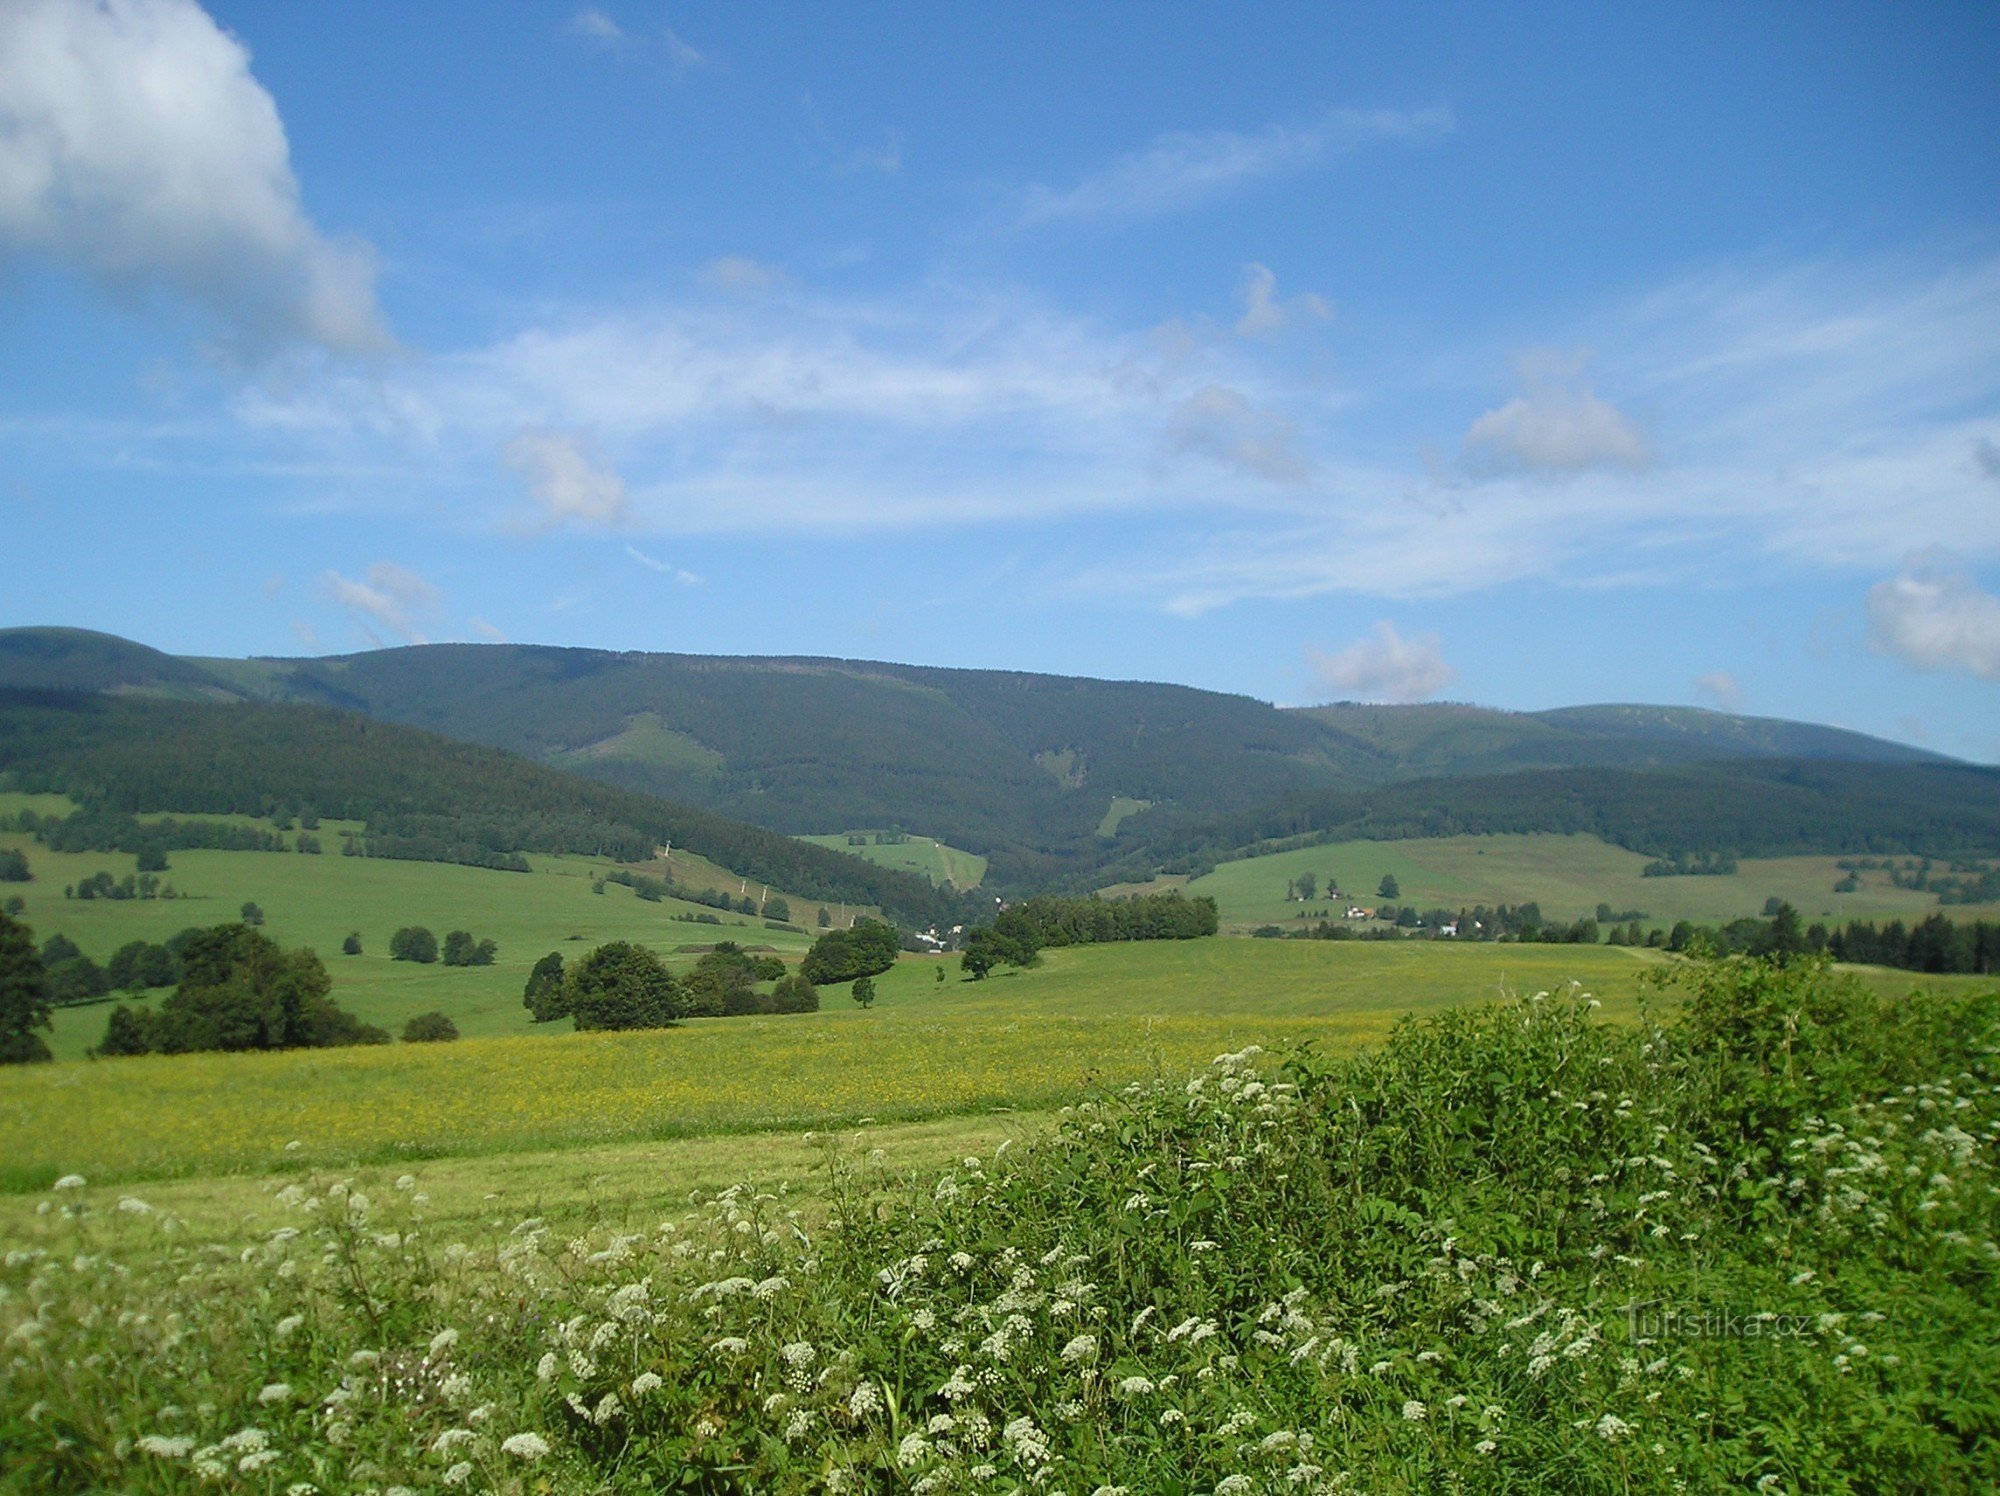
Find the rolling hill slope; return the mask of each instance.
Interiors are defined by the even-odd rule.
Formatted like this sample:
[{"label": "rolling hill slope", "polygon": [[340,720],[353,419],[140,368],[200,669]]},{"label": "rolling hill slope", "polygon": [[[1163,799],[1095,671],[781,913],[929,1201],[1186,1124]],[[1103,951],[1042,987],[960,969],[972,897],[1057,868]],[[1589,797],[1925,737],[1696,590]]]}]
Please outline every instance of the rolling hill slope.
[{"label": "rolling hill slope", "polygon": [[310,810],[327,818],[366,823],[362,844],[370,854],[504,867],[515,852],[580,853],[642,863],[664,842],[700,854],[738,874],[808,897],[879,906],[923,923],[956,912],[925,880],[708,812],[595,782],[495,750],[322,707],[0,689],[0,785],[25,791],[66,793],[106,824],[100,839],[130,838],[122,818],[145,812],[268,815],[273,809]]},{"label": "rolling hill slope", "polygon": [[[1612,705],[1523,714],[1455,704],[1280,709],[1251,698],[1170,685],[795,657],[712,657],[505,645],[423,645],[320,659],[180,660],[113,638],[64,630],[0,630],[0,683],[322,705],[495,747],[621,787],[790,834],[828,834],[859,826],[900,827],[988,857],[990,885],[1014,891],[1213,847],[1221,826],[1249,828],[1248,845],[1304,806],[1381,792],[1378,825],[1497,824],[1507,829],[1574,830],[1576,794],[1660,803],[1659,829],[1671,830],[1683,780],[1644,784],[1645,775],[1724,760],[1779,764],[1840,763],[1868,769],[1847,787],[1922,804],[1903,839],[1941,823],[1941,779],[1910,779],[1908,792],[1886,789],[1906,770],[1950,764],[1934,754],[1839,729],[1681,708]],[[1609,789],[1504,784],[1514,776],[1561,770],[1640,774]],[[1396,791],[1412,781],[1468,780],[1459,790]],[[1347,824],[1364,813],[1349,806],[1308,817]],[[1761,819],[1794,814],[1780,793]],[[1871,825],[1887,835],[1887,801]],[[1753,789],[1743,814],[1759,820]]]}]

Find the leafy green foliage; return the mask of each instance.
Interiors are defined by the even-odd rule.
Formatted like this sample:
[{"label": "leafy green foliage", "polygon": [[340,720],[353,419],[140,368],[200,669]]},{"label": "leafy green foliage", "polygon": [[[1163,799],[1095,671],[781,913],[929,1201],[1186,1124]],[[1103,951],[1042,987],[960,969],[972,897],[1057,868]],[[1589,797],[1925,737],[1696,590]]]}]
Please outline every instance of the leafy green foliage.
[{"label": "leafy green foliage", "polygon": [[[751,1187],[731,1188],[649,1240],[621,1220],[570,1242],[540,1219],[441,1248],[416,1183],[372,1201],[346,1181],[299,1180],[277,1196],[300,1225],[236,1256],[182,1246],[147,1214],[99,1209],[73,1178],[48,1203],[93,1246],[9,1258],[0,1316],[40,1327],[18,1336],[1,1410],[22,1489],[127,1489],[135,1467],[160,1492],[203,1490],[202,1466],[269,1450],[260,1472],[276,1490],[365,1456],[386,1482],[431,1481],[453,1461],[549,1490],[956,1491],[983,1465],[994,1488],[1200,1493],[1307,1490],[1975,1492],[2000,1487],[2000,1366],[1990,1354],[2000,1217],[2000,995],[1878,1002],[1809,963],[1732,962],[1686,970],[1686,1003],[1670,1022],[1602,1024],[1582,995],[1534,997],[1402,1025],[1381,1049],[1346,1060],[1243,1049],[1204,1069],[1081,1102],[1042,1142],[909,1181],[832,1161],[828,1221]],[[143,1320],[172,1284],[189,1332],[164,1345]],[[120,1260],[126,1242],[168,1257],[151,1270]],[[383,1365],[437,1390],[415,1399]]]},{"label": "leafy green foliage", "polygon": [[0,882],[31,882],[32,876],[28,860],[21,850],[10,848],[0,848]]},{"label": "leafy green foliage", "polygon": [[447,933],[440,953],[443,965],[464,967],[492,965],[497,952],[497,943],[492,940],[476,940],[469,931],[454,930]]},{"label": "leafy green foliage", "polygon": [[684,1013],[681,985],[654,953],[631,942],[617,941],[601,945],[579,960],[564,980],[567,1002],[577,1030],[615,1030],[669,1027]]},{"label": "leafy green foliage", "polygon": [[391,960],[428,964],[435,963],[439,955],[438,943],[434,933],[426,927],[408,926],[397,929],[390,939]]},{"label": "leafy green foliage", "polygon": [[852,1000],[864,1010],[871,1008],[875,1000],[876,994],[875,984],[872,977],[863,975],[854,981],[851,993]]},{"label": "leafy green foliage", "polygon": [[401,1040],[406,1043],[423,1043],[456,1041],[459,1037],[458,1027],[449,1016],[438,1010],[412,1016],[401,1030]]},{"label": "leafy green foliage", "polygon": [[899,948],[897,932],[894,927],[863,918],[858,920],[847,930],[831,930],[817,939],[802,961],[800,971],[815,986],[837,984],[886,972],[895,965]]},{"label": "leafy green foliage", "polygon": [[385,1031],[358,1021],[331,1000],[328,974],[313,952],[305,950],[287,952],[255,930],[237,923],[197,932],[179,947],[182,977],[174,993],[152,1011],[114,1008],[99,1054],[178,1053],[217,1050],[266,1050],[388,1042]]},{"label": "leafy green foliage", "polygon": [[976,927],[966,933],[961,965],[974,980],[981,980],[999,964],[1034,965],[1042,948],[1139,940],[1192,939],[1216,934],[1219,926],[1216,902],[1208,897],[1186,898],[1176,892],[1111,900],[1040,895],[1005,908],[990,927]]},{"label": "leafy green foliage", "polygon": [[29,926],[0,913],[0,1064],[49,1061],[53,1056],[36,1030],[50,1027],[50,1002],[42,960],[35,948]]}]

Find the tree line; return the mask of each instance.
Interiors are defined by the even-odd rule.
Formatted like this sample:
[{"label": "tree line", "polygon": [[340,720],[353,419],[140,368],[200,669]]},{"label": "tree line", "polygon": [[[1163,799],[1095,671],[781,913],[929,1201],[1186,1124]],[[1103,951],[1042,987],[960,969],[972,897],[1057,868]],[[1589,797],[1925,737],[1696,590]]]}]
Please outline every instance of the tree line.
[{"label": "tree line", "polygon": [[1191,899],[1174,891],[1115,900],[1042,894],[1002,909],[991,926],[976,927],[966,933],[960,966],[975,980],[981,980],[999,965],[1029,966],[1036,962],[1043,948],[1114,942],[1197,938],[1217,934],[1219,919],[1216,901],[1204,895]]}]

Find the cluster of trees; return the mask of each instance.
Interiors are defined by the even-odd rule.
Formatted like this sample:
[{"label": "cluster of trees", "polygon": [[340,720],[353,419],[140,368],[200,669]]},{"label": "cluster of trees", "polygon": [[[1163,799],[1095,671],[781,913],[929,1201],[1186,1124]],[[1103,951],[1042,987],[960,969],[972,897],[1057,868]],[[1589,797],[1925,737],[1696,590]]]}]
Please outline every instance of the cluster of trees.
[{"label": "cluster of trees", "polygon": [[746,894],[733,896],[721,889],[693,888],[682,885],[669,874],[658,878],[628,869],[615,869],[594,880],[593,891],[601,893],[607,883],[631,888],[639,899],[657,902],[668,896],[716,909],[783,922],[790,919],[789,902],[780,896],[768,896],[762,903]]},{"label": "cluster of trees", "polygon": [[7,848],[0,848],[0,882],[26,882],[32,880],[32,874],[25,853],[17,849]]},{"label": "cluster of trees", "polygon": [[85,900],[146,900],[175,897],[172,886],[164,883],[153,870],[116,877],[106,869],[64,887],[64,897]]},{"label": "cluster of trees", "polygon": [[235,822],[169,817],[141,822],[132,814],[93,803],[64,816],[42,816],[30,810],[21,811],[5,823],[7,828],[32,834],[51,850],[65,852],[118,852],[139,856],[142,869],[164,870],[168,851],[200,849],[234,851],[286,852],[285,838],[276,831]]},{"label": "cluster of trees", "polygon": [[[440,961],[447,966],[491,966],[497,953],[497,943],[491,939],[477,940],[466,930],[448,931],[441,948],[436,935],[426,927],[411,926],[398,929],[390,939],[390,953],[393,960],[430,964]],[[350,935],[343,948],[347,954],[359,954],[360,942],[358,935]]]},{"label": "cluster of trees", "polygon": [[1676,850],[1646,863],[1641,871],[1643,877],[1690,876],[1731,876],[1738,872],[1738,864],[1734,855],[1724,852],[1689,852]]},{"label": "cluster of trees", "polygon": [[882,974],[894,966],[902,942],[894,926],[861,917],[845,930],[830,930],[818,937],[801,963],[801,974],[814,985],[834,985]]},{"label": "cluster of trees", "polygon": [[598,947],[569,968],[558,951],[538,960],[526,983],[522,1000],[537,1023],[571,1018],[579,1030],[664,1027],[685,1018],[816,1012],[820,1003],[816,987],[801,973],[788,973],[782,961],[748,952],[726,940],[702,954],[686,978],[677,978],[654,953],[625,941]]},{"label": "cluster of trees", "polygon": [[1188,899],[1177,891],[1108,901],[1097,897],[1036,896],[1003,909],[991,926],[976,927],[967,932],[960,964],[973,980],[981,980],[1000,964],[1027,966],[1036,963],[1043,948],[1111,942],[1197,938],[1215,934],[1220,926],[1215,900],[1206,896]]},{"label": "cluster of trees", "polygon": [[[319,814],[366,825],[352,841],[356,855],[413,857],[507,868],[525,867],[524,853],[571,853],[624,862],[644,862],[663,844],[686,847],[762,885],[782,887],[819,899],[899,909],[922,921],[957,913],[958,905],[922,879],[711,813],[578,777],[501,752],[322,707],[0,691],[0,770],[15,789],[69,794],[87,819],[115,818],[118,839],[152,834],[173,842],[163,823],[141,826],[133,817],[144,814],[283,816],[308,799]],[[450,682],[432,700],[457,694],[463,682]]]},{"label": "cluster of trees", "polygon": [[1820,931],[1825,948],[1840,960],[1933,973],[1965,973],[1990,975],[2000,970],[2000,923],[1989,921],[1955,923],[1941,914],[1932,915],[1908,927],[1896,919],[1878,927],[1872,923],[1854,922],[1831,932]]},{"label": "cluster of trees", "polygon": [[320,960],[309,950],[286,951],[255,929],[235,923],[197,932],[180,951],[182,974],[175,991],[153,1009],[113,1007],[98,1056],[207,1051],[264,1050],[388,1042],[388,1033],[343,1011],[330,997],[331,982]]}]

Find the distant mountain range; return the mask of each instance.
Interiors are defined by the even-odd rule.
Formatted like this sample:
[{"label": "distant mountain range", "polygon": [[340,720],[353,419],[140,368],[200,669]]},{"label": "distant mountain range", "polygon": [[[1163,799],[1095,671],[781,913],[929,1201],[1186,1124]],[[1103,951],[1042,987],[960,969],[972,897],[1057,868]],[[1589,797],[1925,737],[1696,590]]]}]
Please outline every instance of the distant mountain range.
[{"label": "distant mountain range", "polygon": [[[1677,707],[1603,704],[1524,714],[1463,705],[1275,707],[1251,698],[1172,685],[797,657],[718,657],[508,645],[422,645],[320,659],[181,659],[114,636],[69,629],[0,630],[0,687],[328,707],[505,750],[576,774],[789,834],[900,826],[987,855],[997,887],[1088,879],[1097,870],[1226,850],[1227,843],[1341,828],[1546,822],[1546,829],[1619,829],[1604,807],[1699,783],[1704,805],[1733,807],[1715,826],[1686,822],[1683,840],[1699,846],[1704,830],[1741,839],[1761,800],[1796,820],[1826,813],[1867,844],[1932,837],[2000,777],[1918,749],[1835,728]],[[1813,763],[1849,765],[1805,802],[1768,787]],[[1629,839],[1661,841],[1677,819],[1656,809]]]}]

